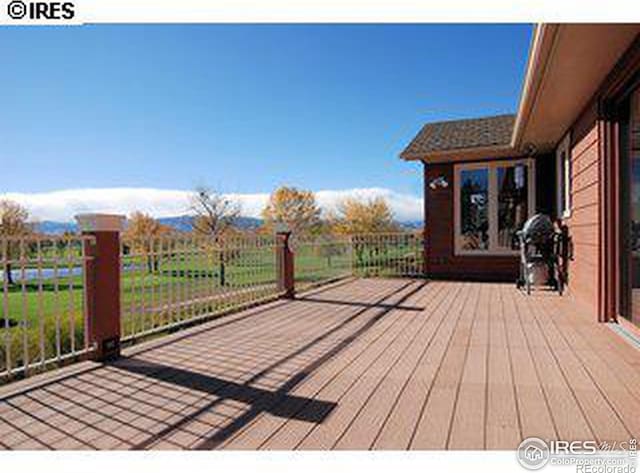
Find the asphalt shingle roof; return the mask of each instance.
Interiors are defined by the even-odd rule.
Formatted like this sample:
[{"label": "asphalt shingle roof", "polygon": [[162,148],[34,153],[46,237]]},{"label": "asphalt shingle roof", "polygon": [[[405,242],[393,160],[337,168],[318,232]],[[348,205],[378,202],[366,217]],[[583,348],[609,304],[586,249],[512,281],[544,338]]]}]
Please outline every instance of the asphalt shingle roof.
[{"label": "asphalt shingle roof", "polygon": [[423,158],[431,153],[447,151],[509,145],[511,139],[515,118],[515,114],[509,114],[482,118],[437,122],[426,124],[402,153],[401,157],[405,159]]}]

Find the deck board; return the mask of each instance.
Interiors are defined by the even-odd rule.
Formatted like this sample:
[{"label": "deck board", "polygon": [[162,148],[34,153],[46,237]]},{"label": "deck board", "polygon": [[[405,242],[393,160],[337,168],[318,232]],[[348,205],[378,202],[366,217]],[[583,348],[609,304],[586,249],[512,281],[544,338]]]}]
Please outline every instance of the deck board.
[{"label": "deck board", "polygon": [[466,286],[459,284],[451,294],[452,298],[450,302],[440,307],[445,311],[446,317],[440,325],[432,343],[424,354],[409,381],[396,400],[392,409],[374,444],[374,448],[381,449],[407,449],[412,441],[423,407],[429,394],[432,383],[448,346],[451,335],[457,322],[456,313],[461,312],[457,308],[465,298],[463,290]]},{"label": "deck board", "polygon": [[469,450],[485,448],[486,403],[487,397],[487,367],[489,324],[489,308],[490,286],[485,285],[481,287],[466,351],[465,362],[459,388],[447,447],[453,449],[462,449]]},{"label": "deck board", "polygon": [[445,321],[449,307],[457,291],[450,291],[447,298],[438,300],[438,304],[434,304],[424,309],[430,311],[430,316],[415,337],[414,341],[378,386],[365,405],[335,446],[340,449],[366,449],[371,447],[391,411],[395,401],[412,376],[428,349],[441,324]]},{"label": "deck board", "polygon": [[526,336],[515,305],[512,288],[503,285],[500,291],[501,307],[504,315],[507,337],[507,348],[501,352],[503,356],[508,357],[511,363],[517,411],[522,438],[535,437],[546,439],[551,438],[558,438],[558,433],[549,409],[548,400],[542,388],[537,370],[526,340]]},{"label": "deck board", "polygon": [[119,361],[106,364],[86,362],[0,388],[0,449],[514,449],[524,437],[535,437],[622,442],[640,435],[640,352],[607,327],[587,318],[583,309],[569,298],[538,290],[528,297],[508,284],[385,279],[359,279],[304,293],[294,301],[279,301],[254,308],[128,349]]},{"label": "deck board", "polygon": [[[409,319],[404,311],[392,311],[361,339],[360,342],[348,348],[341,357],[335,358],[320,369],[305,383],[299,386],[294,392],[304,397],[318,397],[319,391],[324,396],[329,396],[331,388],[336,392],[340,392],[341,388],[335,386],[344,386],[343,390],[361,376],[366,370],[371,361],[382,355],[385,349],[403,328]],[[256,422],[255,428],[248,429],[228,443],[228,448],[259,448],[265,444],[265,448],[282,448],[295,446],[303,434],[311,426],[305,422],[265,413]],[[435,300],[445,291],[442,285],[433,284],[424,293],[424,298]],[[292,411],[304,409],[305,404],[297,406],[288,406]]]},{"label": "deck board", "polygon": [[462,372],[466,357],[473,320],[476,312],[476,307],[480,285],[472,285],[466,293],[461,305],[458,309],[458,318],[445,355],[440,365],[424,407],[410,446],[411,449],[444,449],[447,445],[451,428],[451,422],[458,394]]},{"label": "deck board", "polygon": [[498,285],[491,285],[491,289],[489,313],[489,332],[487,370],[487,405],[485,430],[486,434],[486,449],[496,449],[511,450],[516,448],[521,437],[521,430],[513,371],[513,363],[509,354],[509,347],[507,335],[507,327],[500,289]]},{"label": "deck board", "polygon": [[517,315],[522,325],[529,350],[536,369],[538,373],[538,379],[545,394],[549,409],[560,438],[565,439],[585,440],[594,438],[591,428],[583,412],[572,391],[572,387],[566,380],[551,351],[548,346],[543,334],[536,322],[532,312],[533,308],[530,298],[525,297],[522,293],[513,293]]}]

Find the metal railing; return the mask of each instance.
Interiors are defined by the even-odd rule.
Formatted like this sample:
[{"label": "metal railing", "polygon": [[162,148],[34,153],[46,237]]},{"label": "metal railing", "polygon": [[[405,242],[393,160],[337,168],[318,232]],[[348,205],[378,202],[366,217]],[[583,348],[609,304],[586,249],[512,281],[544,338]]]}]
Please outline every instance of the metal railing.
[{"label": "metal railing", "polygon": [[[125,341],[196,321],[224,312],[278,296],[277,252],[278,244],[274,237],[239,237],[214,241],[208,238],[184,236],[121,240],[121,335]],[[348,237],[323,237],[291,238],[289,245],[294,256],[294,283],[297,291],[350,276],[379,277],[417,276],[422,274],[422,242],[420,235],[412,233],[359,235]]]},{"label": "metal railing", "polygon": [[254,237],[232,238],[217,241],[207,238],[183,236],[121,240],[121,334],[125,340],[163,330],[276,296],[276,243],[274,237]]},{"label": "metal railing", "polygon": [[353,272],[354,276],[365,277],[395,277],[402,276],[417,277],[423,275],[423,241],[420,232],[390,233],[362,234],[352,236]]},{"label": "metal railing", "polygon": [[87,253],[87,245],[94,241],[90,236],[40,237],[0,238],[0,281],[2,294],[0,302],[0,381],[27,375],[86,353],[91,349],[86,330],[87,299],[86,294],[86,263],[92,258]]},{"label": "metal railing", "polygon": [[303,289],[352,275],[352,248],[351,239],[347,237],[331,237],[319,236],[300,239],[293,239],[292,244],[295,259],[294,272],[294,279],[296,288]]},{"label": "metal railing", "polygon": [[[114,231],[108,239],[98,231],[87,236],[0,238],[0,381],[26,376],[50,366],[57,366],[89,354],[100,359],[106,347],[121,341],[127,341],[208,319],[219,314],[257,304],[328,282],[348,277],[375,277],[422,276],[422,238],[416,233],[371,234],[346,237],[321,236],[312,238],[244,236],[217,240],[185,235],[130,239],[119,237]],[[119,304],[107,311],[101,309],[119,297]],[[119,264],[120,284],[112,284],[117,270]],[[116,245],[110,247],[108,241],[120,242],[120,250]],[[103,324],[105,318],[114,317],[111,324]]]}]

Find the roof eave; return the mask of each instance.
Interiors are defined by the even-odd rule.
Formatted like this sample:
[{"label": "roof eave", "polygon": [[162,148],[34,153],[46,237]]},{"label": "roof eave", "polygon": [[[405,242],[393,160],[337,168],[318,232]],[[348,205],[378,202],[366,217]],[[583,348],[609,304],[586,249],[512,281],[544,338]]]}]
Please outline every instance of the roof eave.
[{"label": "roof eave", "polygon": [[552,49],[555,42],[558,29],[558,25],[554,24],[539,24],[534,27],[527,63],[526,71],[515,121],[510,146],[515,149],[519,149],[523,146],[522,141],[522,136],[535,102],[550,55]]},{"label": "roof eave", "polygon": [[428,163],[436,163],[459,161],[465,161],[477,159],[484,159],[494,157],[509,157],[519,155],[512,146],[508,145],[501,145],[454,149],[439,151],[435,151],[427,153],[410,153],[405,151],[400,154],[400,158],[406,161],[422,161]]},{"label": "roof eave", "polygon": [[535,27],[524,81],[511,141],[513,149],[534,149],[541,151],[553,148],[588,105],[623,54],[640,35],[640,26],[636,24],[540,24]]}]

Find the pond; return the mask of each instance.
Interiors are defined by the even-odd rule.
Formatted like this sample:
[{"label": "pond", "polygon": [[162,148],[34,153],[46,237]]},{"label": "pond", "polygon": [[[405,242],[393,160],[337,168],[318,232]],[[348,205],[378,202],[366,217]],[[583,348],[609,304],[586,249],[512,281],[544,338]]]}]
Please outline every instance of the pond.
[{"label": "pond", "polygon": [[[37,281],[40,279],[45,280],[52,280],[56,275],[56,269],[49,267],[38,270],[37,268],[25,268],[24,273],[24,280],[28,282]],[[57,272],[57,277],[60,278],[79,277],[83,275],[83,271],[81,266],[67,267],[58,267]],[[22,269],[15,269],[11,271],[12,277],[14,282],[22,281],[23,277]],[[141,269],[141,265],[128,264],[123,267],[124,271],[131,271]],[[3,282],[5,275],[3,271],[0,271],[0,282]]]}]

